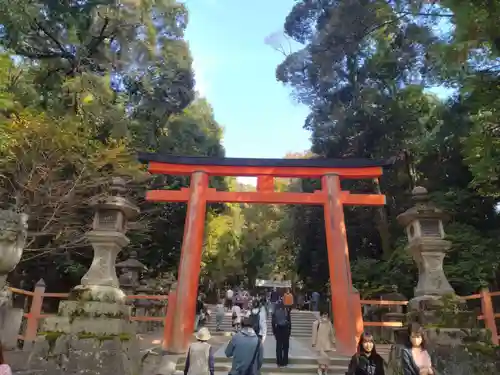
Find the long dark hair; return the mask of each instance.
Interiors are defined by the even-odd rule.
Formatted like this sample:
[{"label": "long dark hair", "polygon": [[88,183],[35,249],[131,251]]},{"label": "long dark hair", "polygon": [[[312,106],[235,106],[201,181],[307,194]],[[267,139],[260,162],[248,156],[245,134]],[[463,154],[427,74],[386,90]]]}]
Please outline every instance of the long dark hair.
[{"label": "long dark hair", "polygon": [[425,331],[423,327],[419,324],[415,322],[408,324],[408,328],[407,332],[408,334],[407,341],[407,346],[411,348],[412,347],[411,338],[412,335],[417,336],[421,336],[422,339],[421,348],[425,350],[426,348],[427,341],[426,340]]},{"label": "long dark hair", "polygon": [[3,350],[3,346],[1,342],[0,343],[0,365],[3,364],[5,364]]},{"label": "long dark hair", "polygon": [[370,351],[370,355],[377,355],[376,347],[375,343],[373,339],[373,335],[369,332],[365,331],[360,336],[358,343],[357,349],[357,353],[358,355],[365,354],[365,351],[363,347],[363,342],[366,340],[371,340],[373,343],[373,348],[371,352]]}]

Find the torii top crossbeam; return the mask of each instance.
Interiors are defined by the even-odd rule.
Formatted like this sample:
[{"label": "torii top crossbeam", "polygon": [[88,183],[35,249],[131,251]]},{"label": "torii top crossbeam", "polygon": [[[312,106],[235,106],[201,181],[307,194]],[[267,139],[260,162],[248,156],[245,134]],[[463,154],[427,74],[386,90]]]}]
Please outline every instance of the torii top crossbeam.
[{"label": "torii top crossbeam", "polygon": [[152,173],[158,174],[189,175],[196,171],[204,171],[214,176],[268,176],[290,178],[318,178],[328,174],[337,174],[340,178],[358,179],[373,178],[381,176],[383,172],[383,168],[388,163],[366,159],[322,159],[318,158],[302,159],[269,159],[247,158],[223,158],[179,156],[145,153],[139,153],[139,160],[144,163],[148,163],[148,170]]},{"label": "torii top crossbeam", "polygon": [[[203,172],[208,176],[255,176],[258,180],[256,192],[225,192],[207,188],[206,197],[207,202],[263,203],[290,204],[311,204],[315,205],[325,203],[325,193],[324,189],[311,193],[274,192],[274,178],[322,178],[328,175],[336,175],[341,179],[359,179],[376,178],[382,175],[385,162],[361,159],[265,159],[195,157],[164,155],[147,153],[139,153],[139,161],[148,164],[148,172],[155,174],[182,175],[191,175],[196,172]],[[170,190],[154,190],[148,191],[146,198],[151,201],[176,202],[185,202],[189,200],[190,188],[185,188],[176,191]],[[352,194],[347,191],[342,191],[342,203],[348,205],[385,205],[385,196],[378,194]]]}]

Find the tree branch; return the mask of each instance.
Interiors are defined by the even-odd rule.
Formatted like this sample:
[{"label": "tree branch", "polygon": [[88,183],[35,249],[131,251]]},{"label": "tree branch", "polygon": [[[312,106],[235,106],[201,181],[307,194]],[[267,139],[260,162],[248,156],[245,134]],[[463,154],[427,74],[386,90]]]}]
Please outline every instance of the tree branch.
[{"label": "tree branch", "polygon": [[35,19],[33,20],[39,29],[40,29],[56,44],[63,54],[67,54],[67,52],[65,48],[61,42],[47,29],[38,21]]}]

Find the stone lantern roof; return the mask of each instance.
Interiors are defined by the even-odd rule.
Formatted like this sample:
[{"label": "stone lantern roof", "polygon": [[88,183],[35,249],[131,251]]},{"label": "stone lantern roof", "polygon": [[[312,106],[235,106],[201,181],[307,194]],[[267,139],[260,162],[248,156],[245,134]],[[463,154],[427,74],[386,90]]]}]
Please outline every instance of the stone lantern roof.
[{"label": "stone lantern roof", "polygon": [[431,201],[426,188],[417,185],[412,191],[412,199],[415,203],[413,207],[410,208],[402,214],[398,215],[397,219],[400,225],[404,227],[408,226],[412,222],[418,219],[436,219],[445,222],[449,220],[449,215],[445,212],[434,205]]},{"label": "stone lantern roof", "polygon": [[95,199],[91,202],[91,206],[95,211],[110,210],[118,210],[122,212],[128,220],[135,218],[140,212],[139,208],[133,204],[126,198],[122,195],[126,192],[126,184],[125,180],[119,177],[113,177],[111,183],[111,185],[109,189],[110,195],[103,197],[99,197]]},{"label": "stone lantern roof", "polygon": [[146,266],[141,262],[137,260],[137,253],[134,251],[132,251],[128,259],[117,264],[116,263],[116,268],[121,269],[125,269],[141,271],[146,271],[148,270]]}]

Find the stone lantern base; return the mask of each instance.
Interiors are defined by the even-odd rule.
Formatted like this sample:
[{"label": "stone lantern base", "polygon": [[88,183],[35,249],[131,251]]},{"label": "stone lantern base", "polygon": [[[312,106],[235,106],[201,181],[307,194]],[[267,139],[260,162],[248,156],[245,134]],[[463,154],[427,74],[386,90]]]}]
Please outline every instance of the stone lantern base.
[{"label": "stone lantern base", "polygon": [[130,306],[125,304],[124,294],[120,289],[106,286],[95,286],[89,287],[79,286],[73,290],[70,300],[60,302],[58,316],[46,318],[30,356],[29,367],[33,374],[39,375],[43,374],[52,375],[58,374],[73,375],[85,373],[100,375],[114,375],[118,374],[133,375],[140,373],[140,355],[135,324],[130,321]]}]

